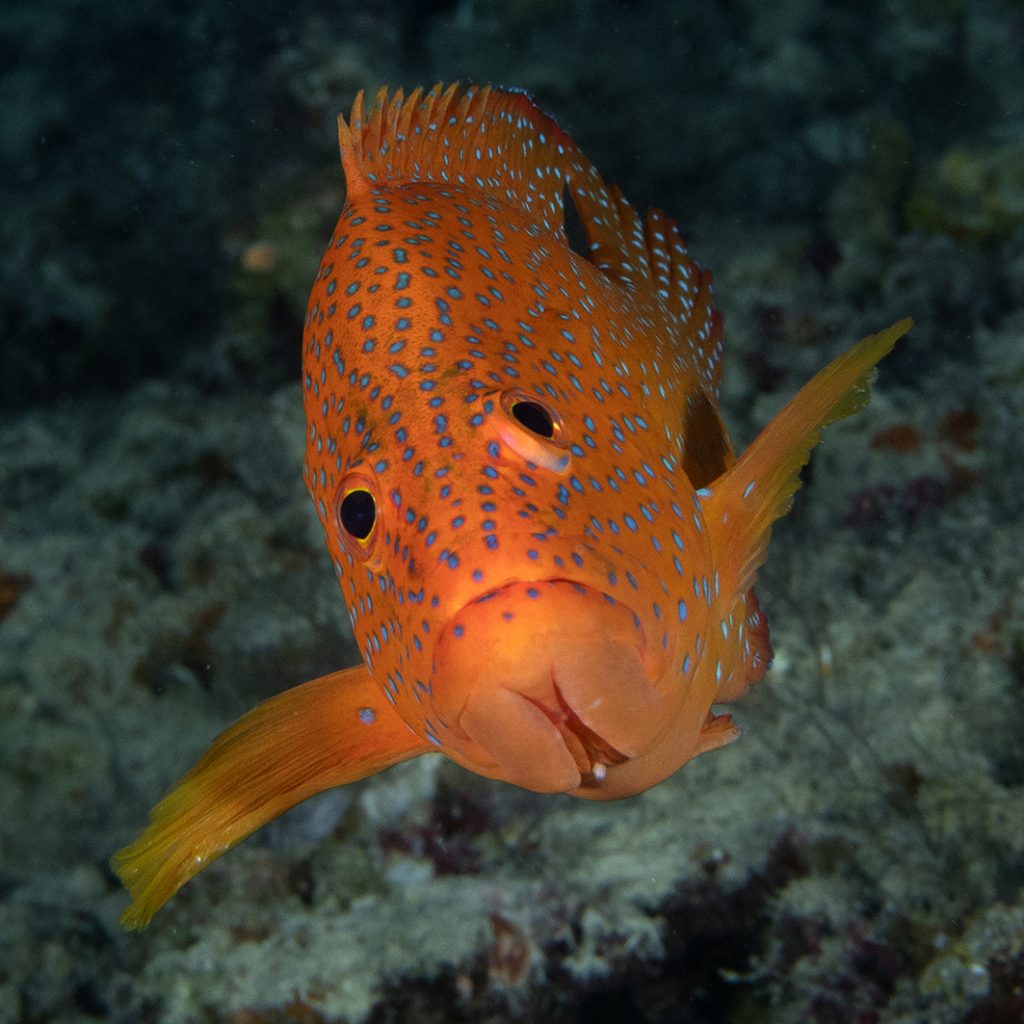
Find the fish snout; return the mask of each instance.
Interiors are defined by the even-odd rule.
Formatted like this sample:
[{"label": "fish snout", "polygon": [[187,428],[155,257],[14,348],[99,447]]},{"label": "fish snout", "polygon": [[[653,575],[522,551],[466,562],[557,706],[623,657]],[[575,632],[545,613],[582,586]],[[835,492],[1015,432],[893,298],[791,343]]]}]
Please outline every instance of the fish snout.
[{"label": "fish snout", "polygon": [[662,659],[651,655],[640,618],[627,606],[598,590],[565,579],[530,582],[510,582],[467,603],[446,626],[434,651],[433,706],[438,719],[446,726],[443,746],[453,759],[475,770],[539,792],[560,792],[601,784],[608,768],[646,753],[669,727],[676,703],[660,690]]}]

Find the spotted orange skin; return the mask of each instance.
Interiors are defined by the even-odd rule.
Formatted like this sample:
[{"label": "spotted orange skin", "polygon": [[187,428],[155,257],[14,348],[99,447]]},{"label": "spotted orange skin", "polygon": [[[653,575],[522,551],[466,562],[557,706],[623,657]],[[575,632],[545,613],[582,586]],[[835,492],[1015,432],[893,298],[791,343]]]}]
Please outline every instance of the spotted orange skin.
[{"label": "spotted orange skin", "polygon": [[[721,322],[710,304],[709,277],[695,266],[666,222],[660,252],[674,276],[674,293],[626,285],[567,245],[560,221],[545,225],[500,192],[441,181],[364,182],[347,160],[349,197],[322,262],[309,303],[304,342],[305,403],[309,428],[304,476],[323,526],[358,644],[368,667],[411,730],[459,761],[498,775],[461,732],[435,663],[437,637],[462,608],[514,581],[571,580],[629,609],[642,633],[649,675],[664,698],[660,736],[693,688],[710,619],[731,617],[736,609],[717,609],[712,555],[695,490],[683,466],[700,469],[701,442],[692,425],[721,425],[708,411],[716,388]],[[508,111],[491,112],[496,120],[529,119],[519,144],[545,133],[571,155],[550,172],[570,179],[584,214],[608,193],[567,137],[522,96],[508,96]],[[377,522],[366,542],[347,536],[339,515],[340,503],[353,488],[366,488],[376,500]],[[516,401],[534,401],[548,410],[555,428],[551,439],[532,433],[510,412]],[[731,451],[723,435],[707,439],[711,476],[721,471]],[[706,706],[679,750],[684,761],[691,754]],[[735,666],[718,660],[715,687],[727,686]],[[530,635],[523,635],[523,658],[530,658]]]}]

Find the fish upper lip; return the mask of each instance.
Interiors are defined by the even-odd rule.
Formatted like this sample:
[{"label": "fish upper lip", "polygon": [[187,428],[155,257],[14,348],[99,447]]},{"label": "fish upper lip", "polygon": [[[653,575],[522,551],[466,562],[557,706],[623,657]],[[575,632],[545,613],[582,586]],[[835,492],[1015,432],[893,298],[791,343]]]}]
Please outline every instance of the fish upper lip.
[{"label": "fish upper lip", "polygon": [[488,599],[505,590],[515,586],[534,584],[563,583],[581,587],[591,590],[597,589],[581,581],[561,576],[548,576],[532,578],[510,577],[495,586],[491,587],[467,601],[462,607],[467,607],[471,605]]},{"label": "fish upper lip", "polygon": [[[548,584],[555,583],[566,584],[580,589],[602,595],[607,599],[628,609],[639,619],[632,607],[601,588],[585,581],[565,576],[554,575],[534,578],[511,577],[471,598],[459,608],[457,613],[470,606],[492,598],[503,591],[513,587],[534,584]],[[639,628],[643,634],[642,622]]]},{"label": "fish upper lip", "polygon": [[607,600],[626,609],[633,615],[634,623],[638,632],[637,647],[642,657],[646,657],[650,649],[648,633],[644,619],[633,606],[622,601],[598,586],[566,576],[555,576],[533,578],[511,577],[471,598],[455,609],[451,618],[455,618],[468,608],[491,599],[508,589],[518,586],[527,586],[531,584],[566,584],[602,596]]}]

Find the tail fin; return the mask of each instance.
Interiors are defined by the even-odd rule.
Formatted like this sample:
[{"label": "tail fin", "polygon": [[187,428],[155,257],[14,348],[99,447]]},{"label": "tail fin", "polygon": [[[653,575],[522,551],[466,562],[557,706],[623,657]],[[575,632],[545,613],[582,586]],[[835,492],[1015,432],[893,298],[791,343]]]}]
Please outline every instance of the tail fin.
[{"label": "tail fin", "polygon": [[111,864],[134,900],[120,918],[126,928],[141,928],[174,893],[205,866],[274,817],[320,791],[352,782],[431,749],[401,720],[363,665],[318,678],[263,702],[222,733],[174,789],[152,811],[149,824],[133,843],[115,855]]},{"label": "tail fin", "polygon": [[713,538],[721,538],[715,545],[722,585],[743,593],[753,584],[756,571],[765,560],[772,524],[790,509],[794,493],[800,486],[799,475],[824,427],[859,410],[867,403],[876,365],[913,324],[907,317],[875,335],[866,338],[835,359],[808,382],[767,425],[735,464],[701,496],[704,517]]}]

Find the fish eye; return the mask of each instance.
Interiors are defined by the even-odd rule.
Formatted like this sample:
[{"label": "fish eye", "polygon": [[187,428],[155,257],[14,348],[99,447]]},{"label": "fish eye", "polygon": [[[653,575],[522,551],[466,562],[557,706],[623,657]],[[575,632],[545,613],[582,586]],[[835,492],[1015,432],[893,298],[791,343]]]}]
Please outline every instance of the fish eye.
[{"label": "fish eye", "polygon": [[533,401],[521,400],[513,403],[508,411],[519,423],[538,436],[549,439],[554,438],[555,426],[551,413],[541,404]]},{"label": "fish eye", "polygon": [[501,443],[529,464],[562,473],[567,471],[571,461],[571,450],[564,423],[557,409],[518,388],[512,388],[500,395],[500,414],[496,417],[495,424]]},{"label": "fish eye", "polygon": [[347,533],[358,541],[365,541],[373,530],[376,518],[376,503],[372,494],[366,488],[354,488],[345,494],[339,508],[341,524]]}]

